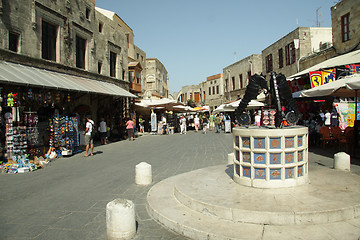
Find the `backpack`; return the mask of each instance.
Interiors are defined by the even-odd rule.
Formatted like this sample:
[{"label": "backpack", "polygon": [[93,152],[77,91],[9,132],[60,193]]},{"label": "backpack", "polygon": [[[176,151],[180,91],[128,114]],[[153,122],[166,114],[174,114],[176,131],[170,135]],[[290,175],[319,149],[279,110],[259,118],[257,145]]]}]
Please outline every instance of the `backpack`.
[{"label": "backpack", "polygon": [[91,138],[94,138],[96,131],[95,133],[96,127],[95,129],[95,124],[94,124],[90,122],[88,122],[92,125],[91,130],[92,128],[91,133]]}]

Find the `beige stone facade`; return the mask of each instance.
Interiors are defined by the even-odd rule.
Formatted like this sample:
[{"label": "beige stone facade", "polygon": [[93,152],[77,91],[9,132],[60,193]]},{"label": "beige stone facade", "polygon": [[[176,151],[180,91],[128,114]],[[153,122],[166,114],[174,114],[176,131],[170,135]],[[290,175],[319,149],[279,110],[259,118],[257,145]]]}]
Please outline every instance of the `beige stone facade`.
[{"label": "beige stone facade", "polygon": [[147,58],[146,61],[146,84],[142,87],[144,87],[144,96],[151,96],[151,94],[157,94],[163,97],[168,97],[169,91],[169,83],[168,85],[169,80],[168,73],[164,65],[156,58]]},{"label": "beige stone facade", "polygon": [[304,58],[318,52],[331,46],[332,38],[332,28],[321,28],[299,27],[268,47],[262,51],[262,71],[265,76],[266,73],[267,79],[270,72],[282,73],[286,76],[290,76],[300,71],[299,61]]},{"label": "beige stone facade", "polygon": [[254,54],[247,57],[233,64],[228,66],[223,69],[224,83],[224,101],[230,101],[235,100],[244,96],[246,88],[248,84],[250,76],[254,74],[261,74],[262,70],[262,56],[259,54]]},{"label": "beige stone facade", "polygon": [[174,95],[174,99],[184,104],[187,104],[189,100],[191,100],[198,106],[203,105],[204,103],[202,100],[202,95],[201,84],[197,84],[199,85],[189,85],[183,86],[181,90],[175,94]]},{"label": "beige stone facade", "polygon": [[224,102],[224,92],[223,85],[224,87],[223,80],[223,74],[218,74],[207,77],[206,81],[205,81],[201,83],[202,95],[203,105],[206,105],[210,107],[210,111],[212,111],[213,110]]},{"label": "beige stone facade", "polygon": [[360,48],[360,0],[343,0],[331,8],[331,13],[333,32],[333,43],[336,54],[343,54]]}]

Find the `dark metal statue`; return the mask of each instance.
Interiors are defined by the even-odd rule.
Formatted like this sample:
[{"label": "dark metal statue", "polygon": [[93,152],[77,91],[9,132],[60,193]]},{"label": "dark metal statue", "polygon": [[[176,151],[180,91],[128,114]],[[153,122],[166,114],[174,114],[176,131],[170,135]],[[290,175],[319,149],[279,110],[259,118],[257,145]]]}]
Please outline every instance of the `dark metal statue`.
[{"label": "dark metal statue", "polygon": [[[299,112],[298,107],[296,101],[292,98],[292,94],[285,77],[282,73],[278,74],[272,73],[270,80],[270,91],[268,87],[267,81],[263,75],[258,75],[256,74],[250,77],[249,83],[246,89],[244,97],[241,101],[236,111],[236,116],[237,120],[240,125],[248,125],[250,122],[250,117],[245,111],[246,108],[251,100],[256,99],[261,90],[264,90],[264,94],[271,94],[272,105],[276,105],[275,124],[276,128],[282,127],[283,121],[286,120],[290,124],[295,124],[298,120],[299,116]],[[281,100],[286,104],[287,113],[285,114],[281,106]]]}]

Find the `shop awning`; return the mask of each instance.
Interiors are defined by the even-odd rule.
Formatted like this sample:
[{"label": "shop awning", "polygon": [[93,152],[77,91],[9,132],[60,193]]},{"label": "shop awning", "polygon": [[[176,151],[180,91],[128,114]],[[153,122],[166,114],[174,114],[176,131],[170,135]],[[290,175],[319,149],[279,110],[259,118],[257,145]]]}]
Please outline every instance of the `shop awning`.
[{"label": "shop awning", "polygon": [[288,77],[287,80],[292,80],[303,75],[307,74],[311,71],[316,71],[324,69],[332,68],[345,65],[352,64],[360,63],[360,50],[356,50],[349,53],[332,58],[322,62],[302,71],[293,75]]},{"label": "shop awning", "polygon": [[77,91],[82,92],[93,93],[126,97],[132,97],[136,98],[136,96],[124,89],[112,83],[105,82],[83,77],[79,77],[63,73],[60,73],[23,65],[4,61],[0,61],[0,82],[36,87],[44,87],[61,90]]}]

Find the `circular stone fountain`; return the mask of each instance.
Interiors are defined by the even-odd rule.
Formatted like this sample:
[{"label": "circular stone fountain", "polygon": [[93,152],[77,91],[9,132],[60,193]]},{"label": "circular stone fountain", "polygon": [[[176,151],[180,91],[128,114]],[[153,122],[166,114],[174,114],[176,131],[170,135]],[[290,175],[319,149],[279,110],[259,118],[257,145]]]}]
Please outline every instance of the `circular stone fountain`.
[{"label": "circular stone fountain", "polygon": [[246,186],[261,188],[274,188],[291,187],[301,185],[308,183],[308,130],[306,127],[296,126],[281,128],[268,128],[252,126],[248,127],[233,128],[234,146],[234,169],[233,180],[237,183]]}]

